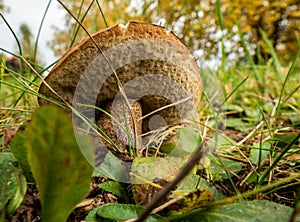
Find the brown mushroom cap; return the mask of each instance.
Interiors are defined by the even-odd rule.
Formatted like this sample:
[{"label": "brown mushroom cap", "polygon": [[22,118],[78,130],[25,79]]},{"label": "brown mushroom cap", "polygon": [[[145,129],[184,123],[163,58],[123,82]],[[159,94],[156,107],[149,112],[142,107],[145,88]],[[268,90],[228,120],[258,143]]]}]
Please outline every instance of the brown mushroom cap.
[{"label": "brown mushroom cap", "polygon": [[[163,106],[174,103],[189,96],[195,107],[199,105],[202,89],[202,85],[197,64],[194,59],[190,54],[190,51],[173,32],[169,32],[163,27],[151,24],[135,22],[129,22],[126,26],[122,25],[117,25],[100,31],[92,35],[98,46],[102,50],[114,69],[124,89],[126,96],[135,98],[141,96],[140,100],[143,110],[144,115]],[[113,100],[119,92],[119,90],[116,78],[106,60],[90,38],[86,38],[80,42],[64,55],[51,71],[45,80],[64,100],[73,105],[75,91],[80,88],[80,98],[99,107],[103,107],[106,100]],[[178,112],[176,115],[176,109],[171,107],[160,112],[159,114],[165,117],[168,123],[174,123],[174,119],[178,117]],[[43,83],[40,87],[39,92],[45,96],[59,100],[49,88]],[[78,84],[84,73],[90,75],[91,77],[84,87]],[[101,81],[101,85],[93,89],[92,84],[99,84],[96,79],[101,79],[103,74],[103,70],[110,71],[110,74],[104,77],[105,79]],[[187,110],[191,108],[186,103],[182,103],[180,109]],[[147,88],[149,95],[136,95],[141,91],[145,90]],[[95,101],[89,99],[91,94],[97,94]],[[44,99],[39,99],[39,105],[46,103]],[[144,76],[137,81],[134,80]],[[165,95],[173,94],[169,97]],[[125,85],[130,82],[133,84]],[[156,96],[154,92],[158,92]]]}]

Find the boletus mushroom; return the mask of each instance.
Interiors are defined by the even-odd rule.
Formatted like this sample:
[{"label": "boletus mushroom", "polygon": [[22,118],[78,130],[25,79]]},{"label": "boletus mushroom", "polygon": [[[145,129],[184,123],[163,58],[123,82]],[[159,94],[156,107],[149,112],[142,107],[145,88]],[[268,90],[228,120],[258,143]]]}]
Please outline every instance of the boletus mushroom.
[{"label": "boletus mushroom", "polygon": [[[39,93],[47,97],[59,100],[63,99],[96,123],[111,139],[116,145],[121,153],[128,157],[128,144],[134,144],[139,151],[141,147],[141,134],[165,125],[179,124],[185,119],[190,117],[191,110],[196,110],[199,104],[202,90],[202,85],[197,64],[190,51],[173,32],[167,30],[163,27],[157,25],[135,22],[129,22],[126,26],[119,24],[100,31],[92,35],[92,39],[88,38],[84,39],[66,53],[49,73],[45,80],[50,87],[59,94],[61,98],[57,97],[43,82],[40,87]],[[103,144],[110,149],[114,149],[110,143],[104,141]],[[47,100],[39,99],[39,105],[46,104]],[[98,107],[107,112],[99,111]]]}]

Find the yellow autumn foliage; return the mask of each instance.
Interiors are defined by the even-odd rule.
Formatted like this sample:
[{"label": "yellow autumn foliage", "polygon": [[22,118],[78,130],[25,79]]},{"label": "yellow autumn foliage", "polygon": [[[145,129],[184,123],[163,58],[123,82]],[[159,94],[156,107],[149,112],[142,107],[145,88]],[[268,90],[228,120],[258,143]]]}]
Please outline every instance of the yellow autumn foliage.
[{"label": "yellow autumn foliage", "polygon": [[[205,58],[218,57],[220,54],[220,42],[222,37],[224,41],[232,42],[229,48],[226,48],[226,55],[234,53],[236,58],[243,58],[244,54],[240,53],[241,47],[240,41],[237,37],[238,33],[237,24],[241,29],[247,42],[249,49],[253,56],[257,56],[258,48],[262,58],[269,59],[269,52],[259,30],[263,30],[272,43],[274,48],[283,59],[288,60],[292,58],[298,50],[297,36],[300,31],[300,2],[296,0],[238,0],[234,1],[228,0],[142,0],[111,0],[101,1],[101,5],[97,5],[96,1],[90,1],[86,0],[78,1],[65,0],[64,3],[80,21],[88,10],[87,16],[83,19],[83,25],[91,32],[107,27],[100,13],[100,6],[109,27],[110,26],[119,23],[126,23],[131,20],[161,24],[172,30],[191,48],[195,50],[203,50]],[[71,39],[74,34],[75,23],[70,16],[66,16],[66,30],[57,30],[55,39],[51,44],[57,54],[60,54],[67,49],[66,42],[66,38]],[[221,7],[222,21],[220,24],[218,13],[217,2],[219,1]],[[80,31],[76,38],[78,40],[87,36],[84,32]],[[220,31],[225,32],[220,36]],[[91,2],[93,3],[89,9]]]}]

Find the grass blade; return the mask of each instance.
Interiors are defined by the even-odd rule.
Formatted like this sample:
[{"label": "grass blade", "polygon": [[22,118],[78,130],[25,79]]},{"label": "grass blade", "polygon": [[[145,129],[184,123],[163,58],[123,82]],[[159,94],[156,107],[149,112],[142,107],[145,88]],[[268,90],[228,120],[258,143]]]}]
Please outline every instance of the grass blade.
[{"label": "grass blade", "polygon": [[294,72],[295,67],[296,63],[296,62],[300,56],[300,50],[299,50],[294,60],[293,61],[292,65],[291,65],[289,70],[287,74],[283,84],[281,90],[278,101],[278,105],[275,112],[275,118],[273,130],[275,133],[277,126],[276,128],[277,122],[277,121],[280,109],[282,105],[281,101],[282,101],[283,92],[284,92],[287,82],[289,78]]},{"label": "grass blade", "polygon": [[35,43],[34,50],[33,60],[35,63],[36,59],[37,51],[40,34],[44,23],[44,21],[48,11],[51,4],[51,1],[53,0],[49,0],[48,4],[42,18],[38,31],[37,36]]},{"label": "grass blade", "polygon": [[106,19],[102,10],[102,6],[101,8],[100,4],[98,0],[96,0],[99,10],[104,21],[104,22],[107,29],[109,27]]},{"label": "grass blade", "polygon": [[271,42],[268,38],[264,31],[261,29],[259,29],[260,34],[261,34],[264,41],[266,43],[267,47],[269,50],[274,61],[274,64],[276,72],[280,80],[282,80],[283,76],[281,69],[282,66],[280,62],[276,52]]},{"label": "grass blade", "polygon": [[244,84],[249,77],[248,75],[247,77],[240,82],[232,91],[225,99],[223,103],[220,105],[223,106],[228,99],[233,95],[240,86]]},{"label": "grass blade", "polygon": [[291,142],[288,146],[281,151],[279,156],[275,159],[272,165],[268,168],[264,172],[261,176],[258,181],[258,184],[261,184],[269,174],[276,166],[286,153],[290,150],[294,143],[295,144],[297,142],[300,137],[300,132]]},{"label": "grass blade", "polygon": [[253,72],[254,72],[254,76],[256,80],[258,88],[259,88],[259,93],[260,91],[263,95],[264,89],[264,88],[261,83],[260,79],[259,74],[256,69],[254,60],[250,53],[250,51],[248,49],[247,43],[245,39],[241,28],[238,21],[236,21],[236,24],[238,28],[239,37],[240,37],[242,45],[243,48],[247,58],[250,64],[250,66]]}]

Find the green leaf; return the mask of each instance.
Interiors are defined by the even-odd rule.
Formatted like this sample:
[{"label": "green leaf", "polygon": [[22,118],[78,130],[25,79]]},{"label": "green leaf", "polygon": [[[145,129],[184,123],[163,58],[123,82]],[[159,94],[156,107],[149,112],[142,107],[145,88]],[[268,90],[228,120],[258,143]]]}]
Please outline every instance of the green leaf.
[{"label": "green leaf", "polygon": [[[295,136],[295,132],[286,132],[282,133],[278,135],[276,134],[274,137],[274,138],[277,142],[277,147],[283,148],[287,146],[288,144],[292,142]],[[297,150],[298,148],[295,144],[295,149]]]},{"label": "green leaf", "polygon": [[[257,164],[257,165],[260,164],[265,160],[268,158],[268,154],[270,153],[271,146],[269,142],[263,142],[261,148],[259,143],[254,143],[253,146],[255,146],[251,149],[249,159],[250,159],[252,163]],[[259,162],[260,160],[260,163]]]},{"label": "green leaf", "polygon": [[[135,218],[137,218],[139,215],[144,209],[142,206],[127,204],[126,204],[109,203],[101,206],[92,211],[86,218],[86,222],[105,221],[118,221],[127,220]],[[166,221],[164,218],[156,214],[152,214],[147,217],[146,222],[161,222]],[[96,210],[96,215],[95,213]]]},{"label": "green leaf", "polygon": [[188,193],[197,188],[200,180],[201,179],[199,175],[193,174],[189,174],[181,181],[176,191],[182,193]]},{"label": "green leaf", "polygon": [[174,149],[177,145],[178,143],[177,139],[173,139],[165,143],[160,147],[160,151],[167,154],[170,154]]},{"label": "green leaf", "polygon": [[[34,112],[29,126],[26,131],[28,159],[31,169],[39,190],[42,208],[42,218],[44,222],[56,222],[65,221],[73,209],[75,205],[81,201],[89,191],[89,186],[93,168],[87,161],[82,154],[79,148],[76,140],[71,122],[66,113],[58,108],[53,106],[43,106]],[[88,150],[91,143],[85,136],[78,136],[77,140],[84,140]]]},{"label": "green leaf", "polygon": [[136,157],[133,161],[131,169],[131,180],[133,197],[136,203],[144,206],[148,204],[151,200],[155,191],[154,187],[150,184],[151,182],[162,183],[169,181],[175,178],[175,177],[186,160],[185,158],[173,157],[168,157],[164,158],[160,157]]},{"label": "green leaf", "polygon": [[98,222],[96,221],[106,222],[106,221],[110,222],[112,220],[102,218],[97,214],[98,208],[96,208],[91,211],[89,213],[86,217],[85,220],[87,222]]},{"label": "green leaf", "polygon": [[240,113],[244,111],[244,108],[240,106],[235,104],[229,104],[231,103],[227,104],[226,105],[225,109],[228,111],[235,111],[240,112]]},{"label": "green leaf", "polygon": [[[172,157],[160,158],[162,157],[136,157],[133,161],[131,169],[131,174],[132,172],[133,176],[131,176],[131,183],[134,184],[146,183],[146,181],[151,181],[151,182],[157,179],[164,179],[168,181],[172,180],[174,177],[178,172],[178,171],[183,165],[187,159],[186,158]],[[135,177],[135,175],[137,176],[139,177]],[[142,178],[144,179],[139,179]]]},{"label": "green leaf", "polygon": [[124,182],[129,180],[126,175],[127,175],[125,170],[122,165],[119,159],[114,155],[110,152],[109,151],[106,155],[104,160],[99,167],[96,168],[96,174],[94,175],[99,175],[99,174],[105,177],[109,178],[113,180],[120,181]]},{"label": "green leaf", "polygon": [[230,150],[232,146],[237,144],[237,142],[233,140],[233,139],[228,136],[224,134],[219,134],[217,138],[215,139],[217,139],[216,143],[218,144],[220,148],[224,150],[225,149]]},{"label": "green leaf", "polygon": [[267,102],[262,105],[263,109],[266,113],[271,113],[274,108],[274,103],[272,102]]},{"label": "green leaf", "polygon": [[223,194],[219,193],[217,189],[206,180],[198,175],[192,174],[190,174],[184,178],[180,183],[176,191],[182,193],[188,193],[198,188],[202,188],[210,191],[214,196],[215,200],[220,200],[225,198],[225,196]]},{"label": "green leaf", "polygon": [[185,152],[192,153],[195,149],[201,142],[201,137],[199,132],[195,132],[195,131],[189,128],[185,127],[184,127],[180,129],[180,131],[179,146],[182,147],[182,148]]},{"label": "green leaf", "polygon": [[247,109],[245,109],[245,113],[247,117],[250,117],[256,119],[261,119],[259,118],[260,116],[260,112],[256,109],[250,108],[252,107],[247,107]]},{"label": "green leaf", "polygon": [[99,184],[99,188],[100,188],[106,191],[110,192],[119,197],[121,197],[127,199],[128,199],[127,193],[126,192],[120,183],[116,181],[106,181],[106,182]]},{"label": "green leaf", "polygon": [[9,215],[15,212],[15,211],[20,205],[25,195],[27,187],[26,185],[26,181],[25,177],[21,174],[19,169],[16,166],[16,160],[12,154],[4,152],[0,152],[0,212],[5,212]]},{"label": "green leaf", "polygon": [[30,168],[28,161],[27,154],[27,150],[25,145],[27,140],[26,136],[25,127],[27,127],[27,123],[19,128],[16,134],[11,142],[11,150],[14,156],[17,160],[19,165],[22,169],[25,176],[28,182],[34,182],[34,181]]},{"label": "green leaf", "polygon": [[189,155],[195,150],[196,146],[200,144],[201,142],[201,137],[199,133],[189,128],[185,127],[178,129],[175,136],[168,142],[164,144],[160,147],[160,151],[164,152],[171,155],[172,156],[176,156]]},{"label": "green leaf", "polygon": [[244,131],[249,131],[250,127],[254,124],[252,124],[248,122],[243,121],[242,119],[233,118],[229,118],[227,119],[226,120],[226,127],[229,128],[235,129],[243,132]]},{"label": "green leaf", "polygon": [[272,221],[288,222],[293,210],[292,208],[266,200],[256,200],[250,201],[238,202],[224,205],[216,206],[209,207],[198,210],[177,216],[171,216],[167,219],[174,221],[185,221],[196,222],[200,221],[217,222],[274,222]]},{"label": "green leaf", "polygon": [[201,142],[201,137],[199,133],[191,129],[186,127],[181,127],[183,128],[178,129],[176,133],[176,136],[168,142],[162,145],[160,148],[161,151],[171,155],[171,156],[175,156],[190,155]]},{"label": "green leaf", "polygon": [[212,193],[208,190],[201,188],[199,188],[192,191],[177,201],[174,205],[176,210],[182,212],[188,212],[198,208],[206,206],[213,203],[214,201],[214,197]]},{"label": "green leaf", "polygon": [[210,156],[211,158],[211,162],[210,167],[208,170],[212,177],[213,175],[214,179],[220,180],[227,179],[229,175],[226,172],[226,170],[236,172],[236,173],[240,171],[243,167],[244,164],[241,163],[236,161],[224,158],[218,156],[214,157],[215,156]]}]

